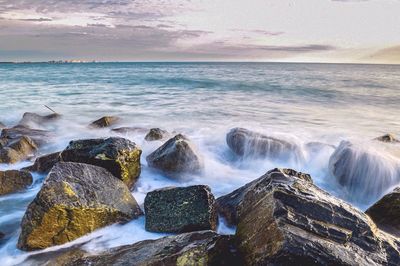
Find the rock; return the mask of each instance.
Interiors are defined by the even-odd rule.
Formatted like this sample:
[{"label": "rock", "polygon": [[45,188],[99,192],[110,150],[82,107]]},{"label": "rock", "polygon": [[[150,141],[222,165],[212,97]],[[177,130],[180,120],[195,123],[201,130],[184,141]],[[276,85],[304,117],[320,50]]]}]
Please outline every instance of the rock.
[{"label": "rock", "polygon": [[400,142],[395,136],[395,135],[388,133],[390,134],[386,134],[382,136],[376,138],[373,140],[377,140],[382,142],[393,143],[400,143]]},{"label": "rock", "polygon": [[3,146],[0,150],[0,163],[4,163],[13,164],[26,159],[33,155],[37,150],[38,148],[36,144],[31,138],[26,136],[22,136],[22,137],[7,142],[5,146]]},{"label": "rock", "polygon": [[54,136],[52,132],[44,130],[34,129],[19,125],[14,127],[10,128],[3,129],[1,133],[0,138],[8,140],[13,140],[18,139],[24,136],[26,136],[32,139],[39,146],[50,142]]},{"label": "rock", "polygon": [[168,134],[168,132],[159,128],[152,128],[145,137],[146,142],[147,141],[151,141],[160,140],[167,136]]},{"label": "rock", "polygon": [[186,173],[192,174],[196,174],[201,172],[204,166],[201,158],[198,154],[194,146],[190,142],[187,138],[180,134],[170,139],[160,147],[152,153],[146,157],[147,162],[149,166],[155,168],[164,172],[171,175],[178,175]]},{"label": "rock", "polygon": [[0,240],[1,240],[6,236],[5,233],[1,232],[0,233]]},{"label": "rock", "polygon": [[169,266],[176,265],[180,266],[193,265],[228,266],[236,266],[243,265],[240,256],[237,252],[233,238],[231,236],[219,235],[211,231],[200,231],[161,238],[156,240],[146,240],[130,245],[115,248],[93,255],[83,250],[78,247],[74,247],[42,254],[31,255],[23,264],[32,266],[41,265],[76,266],[86,265],[88,266],[111,265],[117,266],[128,265],[150,265],[154,266],[161,265]]},{"label": "rock", "polygon": [[6,125],[1,122],[0,123],[0,129],[2,129],[6,128]]},{"label": "rock", "polygon": [[141,216],[142,212],[129,190],[121,181],[114,177],[104,168],[86,164],[67,162],[69,163],[60,162],[53,167],[36,197],[30,204],[22,220],[21,227],[21,233],[18,242],[18,248],[24,250],[36,250],[66,243],[100,228],[115,223],[126,222]]},{"label": "rock", "polygon": [[366,214],[368,214],[377,225],[381,229],[398,237],[400,237],[400,187],[398,187],[390,193],[386,195],[377,202],[367,209]]},{"label": "rock", "polygon": [[119,128],[115,128],[111,130],[112,132],[120,134],[125,134],[146,133],[147,131],[147,129],[139,127],[121,127]]},{"label": "rock", "polygon": [[115,116],[105,116],[91,123],[89,126],[93,128],[104,128],[109,127],[115,124],[120,121],[120,118]]},{"label": "rock", "polygon": [[140,175],[141,169],[140,161],[141,149],[134,143],[127,139],[115,137],[104,139],[91,139],[71,141],[67,148],[61,153],[61,161],[68,162],[75,162],[91,164],[102,167],[110,171],[113,175],[121,180],[131,189]]},{"label": "rock", "polygon": [[226,139],[227,143],[230,149],[236,154],[243,157],[249,157],[264,158],[285,160],[289,159],[291,160],[300,161],[304,160],[304,156],[302,152],[300,147],[293,143],[264,135],[242,128],[234,128],[227,134]]},{"label": "rock", "polygon": [[18,125],[28,127],[32,125],[43,125],[49,123],[49,122],[53,122],[61,118],[61,115],[57,113],[53,113],[49,115],[44,115],[44,116],[34,113],[27,112],[25,113],[24,113],[22,118],[18,124]]},{"label": "rock", "polygon": [[30,173],[23,171],[11,170],[7,170],[9,171],[0,171],[0,195],[3,195],[19,191],[25,189],[31,185],[33,181],[32,175]]},{"label": "rock", "polygon": [[399,248],[400,242],[399,240],[377,229],[375,225],[368,216],[342,201],[321,190],[311,183],[308,175],[299,174],[292,170],[275,169],[268,172],[262,177],[240,189],[226,196],[237,202],[237,221],[236,242],[239,250],[244,257],[245,265],[398,265],[400,258]]},{"label": "rock", "polygon": [[387,152],[379,150],[373,147],[371,143],[368,147],[365,143],[359,144],[346,141],[342,141],[329,159],[329,170],[336,180],[342,187],[342,191],[347,200],[367,205],[371,204],[381,197],[390,188],[400,182],[400,161],[392,156],[387,156]]},{"label": "rock", "polygon": [[217,226],[217,216],[215,206],[215,200],[208,186],[200,185],[186,187],[170,187],[157,190],[147,193],[144,204],[146,219],[146,230],[153,232],[181,233],[194,231],[209,230],[216,230]]},{"label": "rock", "polygon": [[22,170],[33,172],[43,173],[47,173],[51,170],[54,165],[60,161],[60,158],[61,152],[57,152],[49,154],[36,158],[34,164],[28,167],[22,168]]}]

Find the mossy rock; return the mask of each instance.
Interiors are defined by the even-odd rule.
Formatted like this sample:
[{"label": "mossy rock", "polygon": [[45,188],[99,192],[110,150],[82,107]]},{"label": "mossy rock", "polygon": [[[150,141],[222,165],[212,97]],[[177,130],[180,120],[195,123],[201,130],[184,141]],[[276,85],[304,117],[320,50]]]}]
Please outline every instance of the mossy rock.
[{"label": "mossy rock", "polygon": [[8,194],[11,193],[19,191],[25,189],[31,185],[33,181],[32,175],[30,173],[23,171],[13,170],[9,170],[7,171],[0,171],[0,195]]},{"label": "mossy rock", "polygon": [[28,207],[21,224],[21,233],[18,243],[18,248],[25,250],[36,250],[66,243],[100,228],[114,223],[127,222],[140,216],[142,212],[126,185],[116,178],[103,168],[86,164],[66,162],[60,162],[53,167],[36,197]]},{"label": "mossy rock", "polygon": [[116,177],[123,181],[129,188],[132,188],[140,175],[141,169],[140,158],[142,151],[136,144],[127,139],[115,137],[104,139],[90,139],[71,141],[67,148],[60,154],[61,161],[85,163],[102,167],[106,169]]},{"label": "mossy rock", "polygon": [[154,232],[162,232],[179,233],[206,230],[216,230],[217,226],[217,217],[214,197],[209,187],[202,185],[185,187],[172,187],[160,189],[150,192],[146,196],[144,205],[146,216],[146,230]]},{"label": "mossy rock", "polygon": [[61,152],[57,152],[53,153],[41,156],[35,159],[35,161],[33,165],[23,168],[21,169],[23,170],[32,172],[36,172],[44,174],[49,172],[55,164],[59,162],[61,158],[60,159]]},{"label": "mossy rock", "polygon": [[38,148],[36,144],[29,136],[23,136],[9,141],[0,149],[0,163],[4,163],[13,164],[26,159],[33,155],[37,150]]},{"label": "mossy rock", "polygon": [[113,125],[114,125],[120,121],[120,118],[115,116],[105,116],[97,120],[92,122],[89,126],[89,127],[94,128],[104,128],[109,127]]}]

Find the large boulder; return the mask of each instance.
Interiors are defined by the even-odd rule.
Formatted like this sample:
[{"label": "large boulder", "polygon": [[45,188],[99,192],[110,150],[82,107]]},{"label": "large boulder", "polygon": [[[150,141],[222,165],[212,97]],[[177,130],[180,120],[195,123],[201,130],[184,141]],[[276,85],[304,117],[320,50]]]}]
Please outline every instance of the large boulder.
[{"label": "large boulder", "polygon": [[148,141],[162,140],[164,138],[168,135],[168,132],[159,128],[152,128],[147,134],[145,137],[145,140]]},{"label": "large boulder", "polygon": [[400,142],[396,137],[394,134],[389,133],[387,134],[386,134],[376,138],[374,139],[382,142],[393,143],[400,143]]},{"label": "large boulder", "polygon": [[18,248],[25,250],[35,250],[66,243],[100,228],[114,223],[127,222],[142,215],[142,211],[124,183],[113,176],[103,168],[91,165],[78,163],[69,163],[59,162],[51,171],[45,180],[41,189],[34,200],[30,203],[21,223],[21,233],[18,242]]},{"label": "large boulder", "polygon": [[400,238],[400,187],[398,187],[386,195],[377,202],[367,209],[366,214],[368,214],[372,219],[378,226],[380,228]]},{"label": "large boulder", "polygon": [[32,175],[30,173],[23,171],[11,170],[7,170],[9,171],[0,171],[0,195],[8,194],[11,193],[19,191],[25,189],[31,185],[33,181]]},{"label": "large boulder", "polygon": [[294,143],[288,141],[275,138],[268,136],[242,128],[232,128],[226,137],[226,141],[230,149],[236,154],[243,157],[264,158],[279,160],[292,160],[298,162],[304,160],[304,156],[300,147]]},{"label": "large boulder", "polygon": [[35,172],[42,173],[42,174],[50,172],[50,171],[54,165],[60,161],[61,157],[60,158],[61,152],[56,152],[54,153],[53,153],[41,156],[35,159],[35,161],[33,165],[23,168],[21,169],[26,171]]},{"label": "large boulder", "polygon": [[93,128],[104,128],[109,127],[114,125],[120,121],[120,118],[115,116],[105,116],[101,118],[92,122],[89,126]]},{"label": "large boulder", "polygon": [[342,192],[349,201],[360,203],[364,205],[368,205],[374,202],[381,197],[392,187],[400,182],[400,160],[385,150],[382,150],[370,143],[368,147],[365,143],[360,144],[347,141],[342,141],[331,156],[329,160],[329,170],[336,180],[342,187]]},{"label": "large boulder", "polygon": [[174,137],[170,139],[160,147],[152,153],[146,157],[147,162],[149,166],[157,169],[170,175],[179,175],[187,173],[190,174],[195,174],[200,173],[203,169],[203,164],[201,156],[197,153],[196,149],[186,137],[180,134],[179,134]]},{"label": "large boulder", "polygon": [[245,265],[397,265],[400,260],[400,241],[378,229],[368,216],[344,202],[328,194],[311,183],[308,175],[299,174],[293,170],[273,169],[255,181],[225,197],[232,199],[233,205],[237,202],[237,227],[236,236],[239,250],[244,257]]},{"label": "large boulder", "polygon": [[31,255],[22,265],[40,266],[44,265],[75,266],[92,266],[109,265],[120,266],[124,265],[153,266],[163,265],[167,266],[172,265],[184,266],[189,265],[208,266],[236,266],[243,265],[240,256],[237,252],[232,236],[219,235],[211,231],[200,231],[161,238],[156,240],[146,240],[130,245],[114,248],[94,255],[90,254],[79,246],[42,254]]},{"label": "large boulder", "polygon": [[133,187],[141,172],[140,157],[142,151],[136,144],[127,139],[115,137],[104,139],[90,139],[71,141],[67,148],[60,154],[61,161],[85,163],[102,167],[108,170],[116,177],[123,181],[129,188]]},{"label": "large boulder", "polygon": [[41,115],[34,113],[27,112],[25,114],[24,112],[22,119],[19,121],[18,125],[29,127],[33,125],[43,125],[48,123],[53,122],[61,118],[61,115],[57,113],[53,113],[49,115]]},{"label": "large boulder", "polygon": [[30,137],[26,136],[21,137],[8,141],[1,147],[0,152],[0,163],[4,163],[13,164],[26,159],[33,155],[37,151],[38,147],[34,141]]},{"label": "large boulder", "polygon": [[182,233],[185,232],[207,230],[216,230],[217,226],[217,216],[215,206],[215,199],[208,186],[200,185],[186,187],[172,187],[160,189],[150,192],[146,196],[144,204],[146,219],[146,230],[154,232]]},{"label": "large boulder", "polygon": [[39,146],[50,142],[53,140],[54,134],[51,132],[46,130],[34,129],[24,126],[20,125],[10,128],[6,128],[1,131],[0,139],[4,139],[8,141],[18,139],[24,136],[26,136],[32,139]]}]

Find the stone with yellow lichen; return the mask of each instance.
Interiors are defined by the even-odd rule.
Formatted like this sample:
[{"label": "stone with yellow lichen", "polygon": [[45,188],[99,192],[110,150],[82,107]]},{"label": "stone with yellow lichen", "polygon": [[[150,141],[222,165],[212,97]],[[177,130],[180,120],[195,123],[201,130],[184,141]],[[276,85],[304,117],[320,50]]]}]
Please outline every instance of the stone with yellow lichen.
[{"label": "stone with yellow lichen", "polygon": [[35,250],[65,243],[80,237],[102,227],[115,223],[126,222],[142,215],[142,211],[124,183],[113,176],[103,168],[87,164],[66,162],[57,163],[50,172],[37,196],[29,206],[23,218],[21,225],[21,233],[18,243],[18,248],[25,250]]},{"label": "stone with yellow lichen", "polygon": [[0,171],[0,195],[2,195],[19,191],[24,189],[31,185],[33,181],[32,175],[30,173],[23,171],[13,170],[10,170],[6,171]]},{"label": "stone with yellow lichen", "polygon": [[124,182],[129,188],[133,187],[139,176],[141,171],[140,158],[142,151],[136,144],[125,138],[111,137],[113,138],[101,139],[90,139],[71,141],[67,148],[60,154],[60,161],[86,163],[102,167],[106,169],[112,174]]}]

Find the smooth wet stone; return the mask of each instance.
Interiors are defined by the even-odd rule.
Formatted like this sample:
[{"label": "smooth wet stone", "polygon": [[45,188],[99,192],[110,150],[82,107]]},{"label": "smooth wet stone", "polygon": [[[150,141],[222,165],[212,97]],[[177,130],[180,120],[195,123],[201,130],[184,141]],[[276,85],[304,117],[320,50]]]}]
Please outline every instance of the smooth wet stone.
[{"label": "smooth wet stone", "polygon": [[217,216],[215,206],[215,199],[208,186],[200,185],[185,187],[170,187],[156,190],[148,193],[145,199],[144,204],[146,219],[146,231],[157,232],[179,233],[206,230],[216,230],[217,226]]},{"label": "smooth wet stone", "polygon": [[230,198],[238,205],[232,210],[237,212],[237,220],[236,239],[239,250],[244,257],[245,265],[397,265],[400,260],[399,248],[400,240],[379,230],[369,217],[350,205],[332,196],[311,183],[308,175],[298,174],[294,170],[278,169],[273,169],[258,179],[238,190],[224,197]]},{"label": "smooth wet stone", "polygon": [[93,128],[104,128],[109,127],[114,125],[120,121],[120,118],[115,116],[105,116],[97,120],[92,122],[89,126]]},{"label": "smooth wet stone", "polygon": [[30,166],[21,169],[23,170],[33,172],[44,173],[48,173],[56,163],[60,162],[61,158],[61,156],[60,158],[61,152],[57,152],[49,154],[36,158],[34,164]]},{"label": "smooth wet stone", "polygon": [[120,134],[130,134],[141,133],[139,134],[145,133],[149,130],[148,129],[140,127],[118,127],[120,128],[115,128],[111,130],[112,132]]},{"label": "smooth wet stone", "polygon": [[138,217],[143,214],[137,203],[124,183],[113,176],[103,168],[81,163],[59,162],[51,171],[45,180],[40,191],[30,204],[21,222],[21,233],[18,242],[18,248],[24,250],[36,250],[66,243],[110,224],[127,222]]},{"label": "smooth wet stone", "polygon": [[71,141],[67,148],[60,154],[61,161],[70,162],[77,162],[90,164],[102,167],[108,170],[116,177],[121,180],[130,188],[132,188],[139,177],[141,171],[140,158],[142,151],[135,143],[125,138],[112,137],[105,139],[90,139]]},{"label": "smooth wet stone", "polygon": [[61,117],[61,115],[57,113],[53,113],[49,115],[41,115],[34,113],[33,113],[28,112],[24,113],[22,118],[19,122],[18,125],[24,126],[28,127],[32,125],[45,125],[45,124],[59,120]]},{"label": "smooth wet stone", "polygon": [[32,255],[25,261],[21,264],[35,266],[49,265],[70,266],[94,266],[107,265],[120,266],[124,265],[151,266],[157,266],[161,265],[170,266],[187,266],[191,265],[202,266],[236,266],[243,265],[240,255],[238,253],[232,236],[220,235],[211,231],[199,231],[195,232],[166,237],[155,240],[146,240],[130,245],[118,247],[96,254],[90,254],[79,247],[74,247],[42,254]]},{"label": "smooth wet stone", "polygon": [[145,137],[146,142],[147,141],[151,141],[160,140],[164,138],[168,135],[168,132],[159,128],[152,128]]},{"label": "smooth wet stone", "polygon": [[204,166],[201,157],[194,146],[185,136],[179,134],[174,137],[170,139],[160,147],[152,153],[146,157],[147,162],[149,166],[157,169],[171,176],[178,176],[186,173],[189,174],[197,174],[202,171]]},{"label": "smooth wet stone", "polygon": [[26,136],[30,138],[39,146],[44,145],[42,144],[50,143],[53,139],[54,135],[52,132],[45,130],[34,129],[19,125],[11,128],[6,128],[1,131],[1,133],[0,138],[4,139],[13,140]]},{"label": "smooth wet stone", "polygon": [[30,173],[23,171],[13,170],[10,170],[6,171],[0,171],[0,195],[3,195],[20,191],[25,189],[31,185],[33,181],[32,175]]},{"label": "smooth wet stone", "polygon": [[386,195],[377,202],[367,209],[366,214],[370,216],[374,222],[378,225],[379,228],[400,238],[400,187],[398,187]]},{"label": "smooth wet stone", "polygon": [[226,137],[226,141],[229,147],[233,152],[239,156],[246,157],[267,158],[272,159],[288,159],[298,161],[302,161],[304,157],[300,147],[294,143],[264,135],[259,133],[248,130],[244,128],[232,128]]},{"label": "smooth wet stone", "polygon": [[37,151],[38,147],[34,141],[30,137],[26,136],[23,136],[16,139],[10,140],[6,142],[4,146],[0,150],[0,163],[13,164],[26,159],[33,155]]},{"label": "smooth wet stone", "polygon": [[382,142],[391,143],[400,143],[400,142],[396,137],[394,134],[389,133],[387,134],[386,134],[382,136],[376,138],[374,139]]}]

